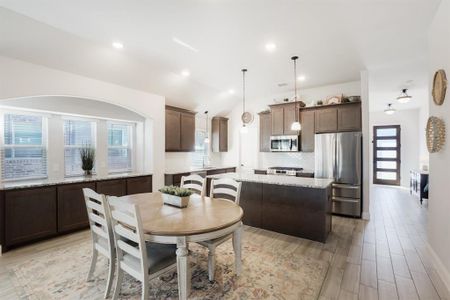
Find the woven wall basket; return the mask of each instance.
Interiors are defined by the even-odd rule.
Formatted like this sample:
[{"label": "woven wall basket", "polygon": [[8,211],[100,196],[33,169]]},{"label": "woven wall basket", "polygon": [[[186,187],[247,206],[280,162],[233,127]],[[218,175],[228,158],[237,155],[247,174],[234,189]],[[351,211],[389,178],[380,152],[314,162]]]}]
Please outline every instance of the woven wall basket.
[{"label": "woven wall basket", "polygon": [[444,121],[436,117],[432,116],[428,120],[426,130],[426,138],[428,151],[431,153],[435,153],[441,150],[445,143],[446,134],[445,129],[445,125]]},{"label": "woven wall basket", "polygon": [[447,87],[447,81],[446,74],[444,70],[440,69],[440,70],[436,71],[435,76],[434,74],[432,93],[433,99],[436,105],[442,105],[445,99]]}]

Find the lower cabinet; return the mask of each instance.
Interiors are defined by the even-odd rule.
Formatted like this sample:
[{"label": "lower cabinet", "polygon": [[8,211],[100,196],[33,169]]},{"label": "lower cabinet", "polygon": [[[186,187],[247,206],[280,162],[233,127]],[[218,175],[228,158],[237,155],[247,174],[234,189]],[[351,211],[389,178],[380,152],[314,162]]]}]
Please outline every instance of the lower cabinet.
[{"label": "lower cabinet", "polygon": [[239,203],[244,212],[243,221],[245,225],[261,228],[262,209],[263,187],[263,183],[244,182],[245,187],[241,189],[241,194]]},{"label": "lower cabinet", "polygon": [[126,188],[126,181],[122,179],[114,179],[116,180],[112,180],[98,181],[96,184],[96,189],[97,193],[113,196],[118,196],[118,197],[126,195],[127,191]]},{"label": "lower cabinet", "polygon": [[152,177],[148,176],[142,176],[144,177],[128,178],[126,181],[126,187],[127,193],[128,195],[142,193],[147,193],[152,192]]},{"label": "lower cabinet", "polygon": [[4,225],[5,235],[5,241],[4,245],[8,247],[56,235],[57,233],[57,216],[56,212],[57,206],[57,194],[56,187],[43,187],[39,188],[26,189],[5,191],[4,199],[5,227]]},{"label": "lower cabinet", "polygon": [[86,206],[82,190],[84,188],[95,190],[95,185],[94,181],[89,183],[82,183],[62,185],[57,187],[57,200],[58,206],[57,210],[58,218],[58,232],[66,232],[89,227],[89,222],[86,209]]}]

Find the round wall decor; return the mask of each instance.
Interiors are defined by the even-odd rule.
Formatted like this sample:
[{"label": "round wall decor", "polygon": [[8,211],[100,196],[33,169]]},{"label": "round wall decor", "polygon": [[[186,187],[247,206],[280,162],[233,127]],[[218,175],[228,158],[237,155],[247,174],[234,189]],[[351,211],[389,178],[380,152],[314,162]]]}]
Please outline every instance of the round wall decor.
[{"label": "round wall decor", "polygon": [[445,99],[446,92],[447,88],[447,80],[445,71],[443,69],[439,69],[441,70],[436,71],[433,81],[433,86],[432,93],[433,99],[436,105],[442,105]]},{"label": "round wall decor", "polygon": [[241,119],[244,124],[248,124],[252,123],[253,119],[253,115],[249,112],[245,112],[241,115]]},{"label": "round wall decor", "polygon": [[444,121],[436,117],[432,116],[428,120],[426,130],[426,138],[428,151],[431,153],[435,153],[440,151],[445,143],[445,125]]}]

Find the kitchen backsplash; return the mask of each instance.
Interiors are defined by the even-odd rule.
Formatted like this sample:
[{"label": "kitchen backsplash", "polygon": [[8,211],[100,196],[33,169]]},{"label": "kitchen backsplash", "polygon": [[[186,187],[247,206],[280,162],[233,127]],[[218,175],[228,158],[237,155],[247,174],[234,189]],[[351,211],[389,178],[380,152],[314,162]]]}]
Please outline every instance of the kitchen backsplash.
[{"label": "kitchen backsplash", "polygon": [[314,170],[314,163],[315,165],[314,157],[314,153],[306,152],[296,152],[294,153],[260,153],[259,168],[265,169],[269,167],[301,167],[306,170]]}]

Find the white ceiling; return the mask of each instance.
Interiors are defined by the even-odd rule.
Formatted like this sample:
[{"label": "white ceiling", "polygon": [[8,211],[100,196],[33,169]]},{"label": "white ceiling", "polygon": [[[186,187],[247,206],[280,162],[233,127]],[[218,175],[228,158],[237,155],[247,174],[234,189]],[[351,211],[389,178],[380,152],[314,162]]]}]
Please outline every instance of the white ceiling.
[{"label": "white ceiling", "polygon": [[[0,0],[0,23],[0,54],[5,55],[136,88],[165,95],[169,103],[189,108],[206,109],[215,112],[226,112],[238,101],[241,88],[241,67],[249,68],[247,85],[248,97],[257,98],[292,90],[293,73],[290,59],[291,55],[300,55],[299,72],[307,77],[300,87],[311,87],[360,79],[360,70],[384,69],[422,61],[426,51],[426,33],[439,0],[245,0],[158,0],[150,1],[128,0],[88,0],[66,1],[44,0],[35,1],[19,0]],[[199,51],[190,50],[173,42],[175,37],[191,45]],[[263,45],[268,42],[276,43],[277,51],[268,54]],[[112,49],[111,42],[120,40],[125,46],[123,50]],[[184,69],[189,69],[192,75],[187,79],[178,74]],[[402,80],[400,76],[391,80],[395,90]],[[227,94],[228,89],[236,89],[235,97]],[[287,82],[287,86],[281,88],[276,84]]]}]

